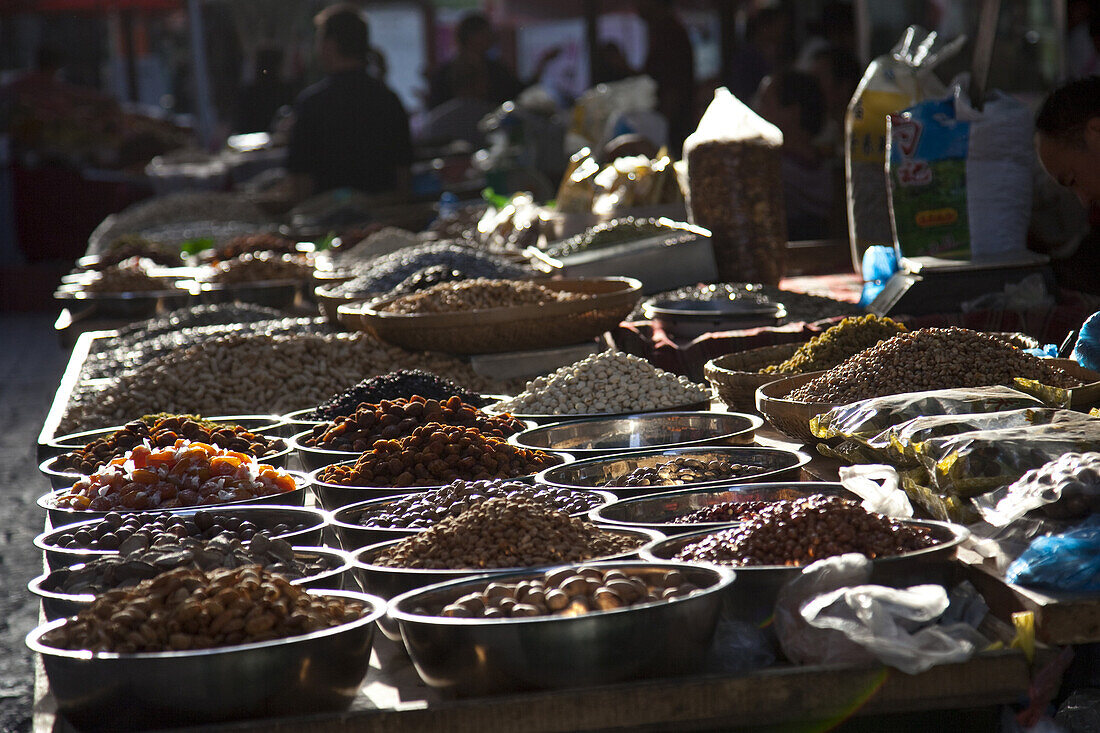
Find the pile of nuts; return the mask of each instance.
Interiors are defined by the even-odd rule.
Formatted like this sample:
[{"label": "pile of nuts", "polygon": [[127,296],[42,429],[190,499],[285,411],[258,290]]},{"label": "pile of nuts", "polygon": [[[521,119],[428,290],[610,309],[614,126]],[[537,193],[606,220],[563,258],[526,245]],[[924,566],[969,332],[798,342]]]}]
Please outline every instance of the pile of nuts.
[{"label": "pile of nuts", "polygon": [[642,240],[664,234],[670,237],[684,234],[683,230],[663,225],[659,220],[630,217],[626,217],[595,225],[579,234],[548,247],[546,253],[552,257],[559,258],[586,251],[601,249],[623,243]]},{"label": "pile of nuts", "polygon": [[490,582],[482,591],[466,594],[441,609],[436,615],[459,618],[516,618],[542,616],[578,616],[597,611],[606,611],[687,596],[701,589],[685,580],[680,570],[660,570],[643,575],[633,570],[628,574],[621,570],[583,567],[563,568],[547,572],[542,578],[514,583]]},{"label": "pile of nuts", "polygon": [[485,435],[475,428],[430,423],[415,429],[410,435],[396,440],[378,440],[351,465],[330,465],[317,474],[322,482],[347,486],[393,487],[440,486],[459,479],[472,480],[516,478],[534,473],[562,461],[557,455],[516,447],[500,439]]},{"label": "pile of nuts", "polygon": [[506,414],[497,416],[489,415],[453,396],[444,401],[415,396],[409,399],[384,400],[375,404],[361,404],[351,415],[338,417],[330,423],[321,423],[313,428],[311,434],[302,440],[302,445],[323,449],[362,452],[368,450],[377,440],[393,440],[409,435],[418,428],[431,423],[477,428],[483,435],[504,439],[524,429],[526,424]]},{"label": "pile of nuts", "polygon": [[486,403],[479,395],[437,375],[414,369],[402,369],[363,380],[352,387],[329,398],[303,417],[309,420],[331,421],[340,416],[352,414],[361,403],[373,403],[400,398],[411,398],[417,395],[426,399],[445,400],[455,395],[465,403],[481,407]]},{"label": "pile of nuts", "polygon": [[403,568],[464,569],[526,567],[587,561],[633,551],[644,541],[640,538],[605,530],[579,518],[571,518],[527,497],[492,498],[468,509],[457,516],[444,519],[432,527],[388,547],[368,561],[377,566]]},{"label": "pile of nuts", "polygon": [[175,287],[171,282],[149,275],[139,260],[131,259],[118,264],[107,267],[99,271],[96,277],[86,283],[83,287],[85,291],[97,293],[145,292],[170,290]]},{"label": "pile of nuts", "polygon": [[260,252],[252,254],[242,254],[220,262],[215,267],[209,281],[222,284],[247,283],[266,281],[296,281],[307,280],[312,275],[313,266],[305,257],[269,252]]},{"label": "pile of nuts", "polygon": [[241,568],[204,571],[187,568],[172,570],[127,589],[113,589],[96,597],[91,606],[42,638],[43,643],[54,648],[119,653],[156,652],[214,648],[292,637],[349,623],[363,617],[365,609],[361,603],[333,597],[315,596],[293,585],[284,577],[254,565]]},{"label": "pile of nuts", "polygon": [[220,246],[209,252],[218,260],[226,260],[248,254],[261,253],[292,254],[297,251],[296,242],[276,234],[268,232],[259,232],[252,234],[235,236]]},{"label": "pile of nuts", "polygon": [[455,282],[442,282],[416,293],[400,296],[380,308],[382,312],[402,314],[421,314],[459,312],[532,305],[542,305],[591,297],[581,293],[554,290],[530,281],[498,280],[482,278]]},{"label": "pile of nuts", "polygon": [[292,476],[241,453],[220,449],[208,444],[180,439],[173,446],[153,449],[140,444],[122,457],[113,459],[90,476],[81,478],[67,491],[59,494],[56,501],[58,507],[82,511],[142,510],[228,503],[295,491],[297,487]]},{"label": "pile of nuts", "polygon": [[494,410],[522,414],[570,415],[609,413],[655,410],[709,400],[709,389],[655,367],[644,359],[610,350],[586,358],[527,383],[525,390],[514,398],[491,405]]},{"label": "pile of nuts", "polygon": [[343,244],[332,252],[332,259],[336,265],[342,267],[369,261],[373,259],[420,243],[420,238],[414,233],[397,227],[385,226],[351,245],[346,238]]},{"label": "pile of nuts", "polygon": [[797,374],[830,369],[851,356],[907,330],[905,326],[889,318],[869,314],[864,316],[844,318],[840,323],[828,329],[800,347],[793,355],[783,362],[762,369],[762,373]]},{"label": "pile of nuts", "polygon": [[126,423],[141,415],[162,412],[212,415],[285,413],[313,406],[369,376],[390,372],[395,365],[426,370],[455,379],[480,391],[491,392],[495,383],[476,374],[471,367],[454,358],[436,354],[412,353],[384,344],[362,333],[326,335],[226,335],[163,354],[112,381],[101,397],[69,408],[58,430],[65,433]]},{"label": "pile of nuts", "polygon": [[358,524],[365,527],[422,529],[430,527],[447,518],[457,516],[480,503],[492,498],[526,497],[559,512],[574,515],[585,513],[601,503],[600,495],[590,492],[530,485],[518,482],[493,480],[489,481],[456,481],[441,488],[402,496],[362,511],[355,519]]},{"label": "pile of nuts", "polygon": [[813,495],[799,499],[778,501],[746,518],[740,526],[712,534],[684,546],[674,558],[678,560],[745,566],[802,566],[824,558],[857,551],[872,559],[925,548],[935,544],[926,529],[907,525],[883,515],[868,512],[855,501],[833,496]]},{"label": "pile of nuts", "polygon": [[192,538],[178,538],[162,534],[149,548],[120,549],[120,554],[96,558],[81,566],[55,571],[56,591],[69,594],[97,594],[113,588],[126,588],[174,568],[191,567],[203,570],[259,565],[292,581],[318,575],[335,567],[333,558],[326,556],[297,555],[289,543],[278,539],[273,540],[263,533],[258,533],[245,543],[222,535],[209,541]]},{"label": "pile of nuts", "polygon": [[434,265],[415,271],[387,293],[387,297],[393,297],[407,295],[423,291],[442,283],[461,281],[471,279],[465,272],[442,265]]},{"label": "pile of nuts", "polygon": [[740,521],[773,503],[765,501],[726,501],[699,508],[689,513],[673,518],[670,523],[677,524],[718,523]]},{"label": "pile of nuts", "polygon": [[190,516],[138,513],[124,515],[117,512],[109,512],[100,520],[64,533],[55,539],[54,544],[62,548],[127,552],[150,547],[163,537],[209,539],[221,536],[238,541],[249,541],[260,532],[274,538],[304,530],[313,522],[277,522],[269,526],[261,526],[252,521],[231,515],[205,511],[199,511]]},{"label": "pile of nuts", "polygon": [[102,270],[110,266],[115,265],[132,258],[139,258],[148,260],[154,264],[165,266],[180,266],[182,262],[181,253],[179,248],[159,242],[153,241],[139,235],[132,234],[121,236],[110,243],[98,257],[97,261],[87,269]]},{"label": "pile of nuts", "polygon": [[657,465],[639,467],[625,475],[617,477],[605,483],[605,487],[627,487],[672,486],[694,483],[739,478],[760,474],[770,470],[766,467],[749,464],[741,464],[723,459],[716,459],[707,461],[686,457],[679,457]]},{"label": "pile of nuts", "polygon": [[286,450],[287,446],[283,440],[256,434],[238,425],[221,425],[188,415],[152,415],[132,421],[110,435],[93,440],[80,449],[63,454],[56,459],[55,466],[58,470],[70,470],[90,475],[111,460],[122,456],[137,445],[145,444],[154,448],[172,447],[179,439],[208,443],[217,447],[246,454],[259,459]]},{"label": "pile of nuts", "polygon": [[1078,386],[1078,381],[1043,360],[1004,343],[993,336],[962,328],[927,328],[900,334],[859,353],[787,395],[787,399],[808,402],[847,404],[858,400],[893,394],[941,389],[998,385],[1011,385],[1016,377],[1031,379],[1052,387],[1067,388]]},{"label": "pile of nuts", "polygon": [[364,273],[331,289],[334,294],[361,297],[386,293],[417,271],[430,266],[440,266],[459,271],[471,277],[498,278],[521,278],[532,274],[528,268],[515,264],[503,257],[446,242],[432,242],[412,247],[406,248],[372,260],[367,264]]}]

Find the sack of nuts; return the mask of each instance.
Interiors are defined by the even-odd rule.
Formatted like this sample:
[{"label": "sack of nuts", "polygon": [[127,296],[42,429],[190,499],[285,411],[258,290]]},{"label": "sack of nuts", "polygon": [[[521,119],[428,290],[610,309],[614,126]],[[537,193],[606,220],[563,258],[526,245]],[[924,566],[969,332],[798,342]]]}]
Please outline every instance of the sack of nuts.
[{"label": "sack of nuts", "polygon": [[711,231],[719,278],[728,281],[745,281],[776,285],[785,273],[787,239],[785,210],[782,193],[780,148],[783,134],[772,124],[761,118],[724,88],[719,88],[703,116],[697,129],[684,143],[684,155],[688,171],[688,211],[692,222]]}]

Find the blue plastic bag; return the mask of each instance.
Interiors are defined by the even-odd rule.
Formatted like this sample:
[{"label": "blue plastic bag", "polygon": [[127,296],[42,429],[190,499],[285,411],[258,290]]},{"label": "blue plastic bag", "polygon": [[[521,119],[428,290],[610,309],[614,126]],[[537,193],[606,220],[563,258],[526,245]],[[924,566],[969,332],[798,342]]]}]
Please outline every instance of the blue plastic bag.
[{"label": "blue plastic bag", "polygon": [[1072,354],[1074,360],[1082,367],[1095,371],[1100,370],[1100,311],[1091,315],[1083,324]]},{"label": "blue plastic bag", "polygon": [[1093,516],[1077,527],[1061,534],[1039,537],[1033,540],[1025,552],[1010,565],[1006,573],[1006,580],[1018,584],[1074,592],[1100,592],[1100,516]]}]

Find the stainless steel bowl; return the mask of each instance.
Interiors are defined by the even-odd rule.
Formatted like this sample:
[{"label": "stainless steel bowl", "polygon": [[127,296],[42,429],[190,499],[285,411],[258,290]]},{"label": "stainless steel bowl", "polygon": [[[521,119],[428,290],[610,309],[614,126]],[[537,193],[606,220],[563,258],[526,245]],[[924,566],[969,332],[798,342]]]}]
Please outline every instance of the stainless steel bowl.
[{"label": "stainless steel bowl", "polygon": [[312,433],[312,428],[295,434],[289,438],[290,444],[295,451],[302,466],[307,472],[313,472],[333,464],[340,463],[354,462],[362,453],[362,451],[351,451],[324,449],[303,445],[301,441],[309,437]]},{"label": "stainless steel bowl", "polygon": [[686,484],[681,486],[698,489],[750,483],[797,480],[803,466],[809,462],[811,457],[803,452],[774,448],[753,446],[715,447],[704,446],[653,450],[589,459],[547,469],[534,476],[536,483],[571,489],[599,488],[610,491],[620,498],[625,498],[667,491],[674,487],[662,486],[640,487],[605,487],[608,481],[629,474],[635,469],[660,465],[671,459],[681,457],[702,460],[727,460],[746,465],[760,466],[769,469],[763,473],[745,477]]},{"label": "stainless steel bowl", "polygon": [[[238,425],[254,433],[266,435],[270,437],[283,437],[281,431],[286,422],[282,415],[234,415],[203,418],[212,422],[225,425]],[[55,455],[82,448],[94,440],[109,436],[125,427],[119,425],[56,436],[44,445],[46,449],[53,450]]]},{"label": "stainless steel bowl", "polygon": [[[91,605],[95,598],[94,593],[74,594],[57,591],[70,571],[84,568],[84,562],[69,567],[59,568],[33,578],[27,585],[29,591],[40,598],[45,617],[50,620],[72,616]],[[309,589],[336,590],[358,590],[358,583],[354,576],[351,555],[341,550],[325,547],[294,547],[295,557],[305,560],[314,560],[326,556],[334,565],[329,570],[295,580],[290,583]]]},{"label": "stainless steel bowl", "polygon": [[[349,551],[361,549],[366,546],[383,542],[402,539],[420,532],[425,528],[386,528],[360,525],[358,520],[363,513],[395,502],[399,497],[391,496],[361,502],[343,507],[335,511],[331,517],[331,525],[334,529],[342,548]],[[609,492],[593,490],[588,490],[583,492],[597,496],[600,501],[596,508],[615,501],[615,496]],[[591,510],[574,514],[570,516],[588,516]]]},{"label": "stainless steel bowl", "polygon": [[[103,511],[77,510],[59,507],[56,502],[69,489],[60,489],[45,494],[37,499],[37,504],[47,511],[51,526],[56,528],[92,519],[102,519],[108,512]],[[287,471],[295,480],[297,488],[291,491],[268,496],[219,504],[205,505],[200,508],[226,508],[256,504],[299,507],[304,506],[309,482],[308,476],[294,471]],[[172,513],[184,509],[191,509],[196,507],[136,510],[118,509],[112,510],[125,515],[136,512]]]},{"label": "stainless steel bowl", "polygon": [[781,483],[756,483],[700,490],[689,488],[623,499],[592,510],[588,515],[590,520],[596,523],[653,529],[670,536],[727,526],[736,522],[729,521],[719,522],[675,523],[671,521],[702,508],[731,501],[776,501],[798,498],[814,494],[834,495],[852,499],[858,498],[839,483],[817,482],[785,482]]},{"label": "stainless steel bowl", "polygon": [[636,678],[669,676],[701,669],[713,639],[724,593],[736,576],[729,568],[671,563],[613,561],[577,564],[587,567],[618,568],[631,575],[644,575],[675,569],[704,590],[690,596],[572,617],[552,616],[509,619],[449,618],[424,614],[420,609],[444,604],[493,582],[515,582],[542,576],[542,572],[522,571],[442,583],[403,594],[390,601],[387,617],[397,623],[406,649],[420,677],[430,686],[451,689],[463,694],[482,694],[536,688],[554,688],[608,684]]},{"label": "stainless steel bowl", "polygon": [[344,598],[366,604],[366,614],[354,622],[286,639],[195,651],[125,654],[56,649],[41,642],[45,634],[67,622],[62,619],[37,627],[26,638],[27,647],[40,654],[59,712],[79,728],[109,730],[162,727],[168,722],[174,725],[343,710],[350,705],[368,671],[373,642],[374,622],[385,614],[385,601],[367,594],[345,591],[308,591],[318,596]]},{"label": "stainless steel bowl", "polygon": [[[463,578],[473,575],[495,575],[534,569],[530,568],[458,569],[434,569],[400,568],[377,565],[372,562],[382,551],[403,540],[399,539],[367,546],[352,555],[354,570],[361,586],[365,591],[379,596],[388,600],[406,592],[429,585]],[[617,533],[637,537],[647,544],[658,541],[665,536],[653,530],[630,529],[618,527],[603,527]],[[400,640],[400,635],[396,625],[387,616],[379,620],[379,626],[387,637],[395,641]],[[605,560],[636,559],[637,549],[614,557],[592,558],[593,562]]]},{"label": "stainless steel bowl", "polygon": [[[907,524],[928,528],[937,544],[930,547],[893,556],[873,559],[871,583],[897,587],[928,583],[951,585],[954,574],[953,559],[957,548],[971,533],[961,525],[930,520],[904,520]],[[726,610],[732,617],[758,624],[766,623],[772,616],[778,591],[789,580],[801,573],[803,566],[736,566],[737,580],[731,587],[726,599]],[[682,548],[716,532],[712,529],[673,537],[648,544],[639,551],[641,559],[651,561],[671,560]]]},{"label": "stainless steel bowl", "polygon": [[[294,545],[313,546],[321,544],[323,532],[330,521],[328,513],[317,508],[245,504],[234,505],[227,510],[216,508],[195,507],[177,510],[171,512],[178,516],[190,516],[202,512],[230,515],[251,522],[261,529],[269,529],[281,523],[309,522],[308,526],[298,531],[279,534],[273,536],[287,541]],[[35,537],[33,544],[44,552],[48,569],[52,570],[73,565],[110,554],[116,554],[115,550],[102,550],[82,548],[69,548],[58,545],[57,540],[65,534],[71,534],[98,523],[101,519],[93,519],[44,532]]]},{"label": "stainless steel bowl", "polygon": [[321,424],[326,421],[309,419],[304,416],[316,409],[315,407],[310,407],[287,413],[282,416],[287,425],[285,437],[291,437],[296,434],[305,431],[310,430],[315,426]]},{"label": "stainless steel bowl", "polygon": [[586,419],[561,423],[554,423],[524,431],[509,438],[509,442],[521,447],[545,450],[563,450],[571,453],[579,460],[610,455],[651,450],[708,445],[744,445],[752,443],[755,433],[765,422],[758,416],[736,413],[710,412],[665,412],[635,414],[617,418]]},{"label": "stainless steel bowl", "polygon": [[[636,411],[613,413],[565,414],[523,414],[495,409],[490,405],[481,409],[490,414],[500,414],[507,412],[518,419],[541,425],[578,420],[595,419],[613,419],[647,413]],[[699,411],[710,410],[710,399],[669,406],[649,412],[656,413]]]},{"label": "stainless steel bowl", "polygon": [[[334,512],[343,507],[365,501],[441,488],[445,485],[439,485],[408,487],[377,487],[355,486],[327,483],[319,477],[327,466],[323,466],[309,473],[312,490],[317,499],[326,510]],[[570,454],[558,452],[550,452],[561,459],[560,465],[569,463],[574,460]],[[505,479],[528,483],[532,483],[536,474]],[[334,465],[353,465],[355,461],[345,461]]]}]

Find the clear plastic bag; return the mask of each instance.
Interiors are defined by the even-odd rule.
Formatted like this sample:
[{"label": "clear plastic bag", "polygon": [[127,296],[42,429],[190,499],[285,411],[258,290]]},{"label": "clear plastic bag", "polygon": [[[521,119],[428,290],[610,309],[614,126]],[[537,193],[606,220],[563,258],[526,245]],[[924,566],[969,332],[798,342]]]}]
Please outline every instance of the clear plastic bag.
[{"label": "clear plastic bag", "polygon": [[952,492],[964,497],[974,496],[1014,482],[1031,469],[1038,468],[1066,453],[1091,451],[1100,447],[1100,420],[1080,413],[1060,411],[1051,424],[966,433],[945,438],[937,438],[912,446],[936,489]]},{"label": "clear plastic bag", "polygon": [[867,511],[897,518],[913,518],[913,508],[907,496],[899,486],[899,476],[892,466],[873,464],[869,465],[843,467],[839,469],[839,477],[844,487],[863,499],[862,505]]},{"label": "clear plastic bag", "polygon": [[834,408],[811,419],[810,428],[816,437],[824,439],[838,438],[855,440],[865,443],[889,428],[915,418],[933,415],[950,415],[988,413],[1033,407],[1044,407],[1043,401],[1007,386],[992,386],[979,388],[953,389],[906,393],[873,398]]},{"label": "clear plastic bag", "polygon": [[1100,590],[1100,516],[1093,516],[1077,527],[1060,534],[1036,537],[1024,552],[1008,567],[1005,577],[1008,582],[1067,592],[1095,593]]},{"label": "clear plastic bag", "polygon": [[1070,452],[1062,455],[1038,468],[1030,470],[1010,485],[975,498],[974,502],[985,520],[993,526],[1007,526],[1037,508],[1047,517],[1058,520],[1081,519],[1100,510],[1100,452],[1076,453]]}]

